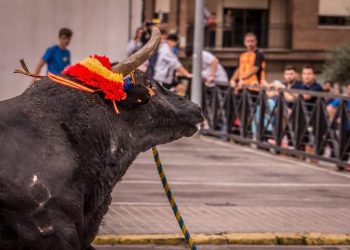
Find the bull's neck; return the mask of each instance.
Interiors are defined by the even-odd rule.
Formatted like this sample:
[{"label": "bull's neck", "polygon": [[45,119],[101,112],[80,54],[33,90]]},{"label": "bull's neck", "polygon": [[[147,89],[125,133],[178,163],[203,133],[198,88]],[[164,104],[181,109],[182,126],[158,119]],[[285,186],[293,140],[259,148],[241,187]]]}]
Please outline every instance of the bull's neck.
[{"label": "bull's neck", "polygon": [[24,111],[32,122],[37,124],[38,126],[50,128],[43,130],[49,136],[58,132],[59,135],[66,138],[77,156],[83,171],[92,172],[102,172],[107,171],[110,178],[114,180],[119,180],[139,152],[138,148],[136,147],[137,141],[130,128],[121,117],[115,114],[111,103],[104,101],[98,94],[88,94],[81,91],[58,85],[48,79],[44,79],[30,88],[19,98],[23,100],[24,106]]}]

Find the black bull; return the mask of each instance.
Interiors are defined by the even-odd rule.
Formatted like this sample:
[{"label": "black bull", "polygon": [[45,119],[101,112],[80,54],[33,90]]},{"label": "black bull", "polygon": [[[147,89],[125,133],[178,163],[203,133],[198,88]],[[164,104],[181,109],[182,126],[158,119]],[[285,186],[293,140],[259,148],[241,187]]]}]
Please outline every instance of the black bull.
[{"label": "black bull", "polygon": [[120,115],[116,115],[111,102],[104,100],[102,93],[87,93],[59,85],[46,78],[36,83],[19,96],[0,103],[0,249],[47,250],[93,249],[91,243],[95,237],[102,219],[106,213],[111,202],[111,193],[115,185],[122,177],[138,154],[156,145],[166,143],[187,136],[191,136],[196,130],[195,125],[202,120],[200,108],[191,102],[164,89],[156,82],[147,78],[142,72],[136,72],[137,85],[130,90],[128,99],[132,99],[147,85],[155,89],[155,95],[142,101],[141,106],[127,100],[119,104]]}]

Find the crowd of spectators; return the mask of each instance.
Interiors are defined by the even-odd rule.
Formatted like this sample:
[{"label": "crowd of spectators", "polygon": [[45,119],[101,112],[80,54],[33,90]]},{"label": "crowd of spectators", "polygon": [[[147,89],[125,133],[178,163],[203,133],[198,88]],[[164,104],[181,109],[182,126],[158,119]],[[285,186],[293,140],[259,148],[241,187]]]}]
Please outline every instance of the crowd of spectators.
[{"label": "crowd of spectators", "polygon": [[[247,88],[251,96],[253,96],[253,102],[257,100],[258,91],[262,88],[266,88],[266,95],[271,99],[270,104],[272,106],[280,90],[298,90],[318,92],[324,92],[334,94],[340,94],[338,86],[331,81],[325,81],[322,85],[317,81],[315,69],[309,65],[304,65],[299,73],[295,66],[291,65],[286,66],[283,73],[283,78],[269,82],[266,78],[266,71],[267,63],[263,51],[258,48],[257,36],[253,33],[247,33],[244,37],[244,42],[245,50],[239,57],[236,69],[229,79],[225,69],[221,64],[217,57],[207,50],[202,50],[202,75],[204,86],[209,88],[218,85],[224,86],[228,84],[232,87],[233,91],[237,94],[241,93],[244,88]],[[178,46],[179,38],[177,34],[167,32],[167,30],[160,27],[161,33],[161,42],[158,49],[151,59],[144,64],[140,68],[166,88],[176,92],[179,82],[177,76],[182,76],[188,78],[192,78],[190,71],[184,67],[178,57],[179,51]],[[129,42],[127,50],[128,54],[132,54],[142,47],[150,38],[152,27],[159,24],[150,22],[146,22],[144,26],[137,29],[134,36]],[[312,112],[318,97],[304,93],[302,96],[306,107],[306,112]],[[338,99],[324,97],[330,115],[334,114],[334,110],[340,105],[340,100]],[[284,91],[283,94],[288,107],[292,109],[298,94]],[[192,56],[192,47],[187,47],[186,52],[187,57]],[[350,88],[347,94],[350,94]]]}]

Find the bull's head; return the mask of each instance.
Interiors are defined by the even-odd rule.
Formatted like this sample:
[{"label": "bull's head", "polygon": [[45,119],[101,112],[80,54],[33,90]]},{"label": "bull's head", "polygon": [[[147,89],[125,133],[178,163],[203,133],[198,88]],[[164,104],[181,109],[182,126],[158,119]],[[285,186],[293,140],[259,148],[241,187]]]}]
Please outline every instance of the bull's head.
[{"label": "bull's head", "polygon": [[[128,98],[120,104],[121,115],[129,124],[133,129],[130,135],[140,138],[139,142],[143,144],[141,148],[145,149],[160,143],[164,143],[175,140],[184,136],[192,136],[197,130],[196,125],[203,120],[199,106],[193,103],[186,98],[181,97],[165,89],[154,80],[147,77],[147,75],[137,70],[135,74],[136,85],[127,92]],[[151,56],[158,47],[160,39],[160,33],[158,29],[154,28],[149,42],[141,49],[122,62],[114,66],[112,70],[126,75],[134,70]],[[151,94],[153,89],[154,95]]]},{"label": "bull's head", "polygon": [[[89,98],[84,100],[88,102],[89,110],[89,122],[91,126],[96,128],[108,126],[112,144],[117,145],[118,150],[127,147],[132,147],[132,151],[137,153],[148,149],[156,145],[166,143],[180,138],[184,136],[191,136],[197,131],[196,124],[200,123],[203,119],[200,107],[189,100],[173,93],[165,89],[154,80],[149,78],[146,74],[135,69],[150,57],[157,48],[160,40],[160,35],[159,30],[155,28],[149,41],[143,48],[125,60],[112,67],[113,71],[121,73],[125,76],[134,71],[135,80],[136,84],[132,88],[127,91],[127,98],[123,101],[118,103],[118,108],[121,114],[116,114],[110,101],[104,99],[102,94],[96,93],[91,94]],[[72,124],[66,125],[67,129],[74,127],[72,134],[75,138],[77,134],[73,131],[82,131],[76,117],[70,117]],[[85,151],[90,141],[85,141],[87,136],[83,138],[80,132],[74,141],[83,142]],[[77,90],[73,90],[76,96]],[[80,123],[86,123],[86,121],[81,121]]]}]

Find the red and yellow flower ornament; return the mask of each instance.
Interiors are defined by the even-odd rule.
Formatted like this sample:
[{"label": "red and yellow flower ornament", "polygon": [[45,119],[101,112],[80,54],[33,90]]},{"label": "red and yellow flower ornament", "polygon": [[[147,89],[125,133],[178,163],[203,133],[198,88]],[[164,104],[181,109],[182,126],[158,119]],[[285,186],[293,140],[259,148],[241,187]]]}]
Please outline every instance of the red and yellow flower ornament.
[{"label": "red and yellow flower ornament", "polygon": [[[49,73],[49,77],[53,80],[61,83],[65,85],[90,92],[101,91],[105,94],[105,99],[112,101],[115,109],[118,114],[119,112],[116,103],[126,99],[127,95],[126,91],[134,84],[133,77],[132,73],[128,76],[124,78],[122,74],[111,71],[111,63],[109,59],[105,56],[92,55],[83,60],[76,63],[76,64],[66,67],[62,72],[63,75],[67,75],[72,77],[82,82],[82,85],[64,78]],[[93,89],[89,88],[92,87]]]},{"label": "red and yellow flower ornament", "polygon": [[105,93],[105,99],[113,101],[120,101],[124,100],[127,96],[124,82],[124,78],[122,74],[111,71],[111,64],[109,59],[105,56],[92,55],[85,59],[73,65],[67,67],[63,70],[62,74],[71,76],[80,81],[85,85],[92,87],[97,90]]},{"label": "red and yellow flower ornament", "polygon": [[[70,76],[80,81],[81,82],[76,82],[65,77],[48,72],[48,77],[53,81],[59,84],[69,87],[87,92],[93,93],[101,90],[105,95],[105,99],[112,101],[116,113],[119,113],[116,102],[118,102],[126,99],[127,95],[126,91],[130,89],[135,83],[134,75],[133,71],[125,77],[120,73],[112,71],[111,62],[107,56],[92,55],[75,64],[67,67],[62,71],[62,75]],[[28,69],[23,59],[20,60],[23,69],[15,69],[14,73],[19,73],[36,78],[41,78],[46,77],[40,75],[31,73]],[[147,87],[150,96],[155,95],[154,91]]]}]

